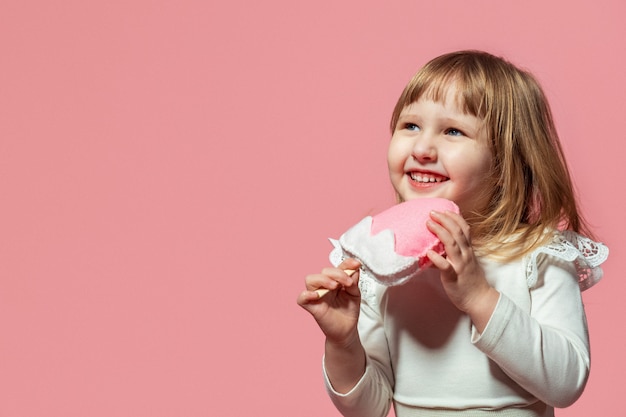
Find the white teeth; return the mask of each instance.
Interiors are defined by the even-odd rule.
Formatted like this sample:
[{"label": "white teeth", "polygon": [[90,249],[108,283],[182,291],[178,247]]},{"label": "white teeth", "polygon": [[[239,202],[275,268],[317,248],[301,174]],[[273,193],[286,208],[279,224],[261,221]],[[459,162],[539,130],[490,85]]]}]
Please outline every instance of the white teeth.
[{"label": "white teeth", "polygon": [[428,175],[413,173],[410,174],[411,179],[417,182],[424,183],[429,183],[442,182],[443,178]]}]

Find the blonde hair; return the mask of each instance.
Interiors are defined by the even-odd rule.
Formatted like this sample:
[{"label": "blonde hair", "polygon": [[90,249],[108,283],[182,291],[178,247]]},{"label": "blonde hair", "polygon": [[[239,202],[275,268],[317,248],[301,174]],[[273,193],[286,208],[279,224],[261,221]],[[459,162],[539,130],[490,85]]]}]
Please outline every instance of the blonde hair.
[{"label": "blonde hair", "polygon": [[423,95],[435,101],[443,101],[449,86],[454,85],[458,91],[457,104],[466,112],[482,120],[493,159],[490,182],[485,188],[489,203],[466,216],[472,229],[474,245],[481,253],[495,255],[508,259],[522,256],[550,238],[549,230],[566,229],[592,236],[579,210],[572,182],[545,94],[533,76],[503,59],[481,51],[460,51],[439,56],[426,64],[410,81],[399,98],[391,117],[391,132],[395,130],[401,111]]}]

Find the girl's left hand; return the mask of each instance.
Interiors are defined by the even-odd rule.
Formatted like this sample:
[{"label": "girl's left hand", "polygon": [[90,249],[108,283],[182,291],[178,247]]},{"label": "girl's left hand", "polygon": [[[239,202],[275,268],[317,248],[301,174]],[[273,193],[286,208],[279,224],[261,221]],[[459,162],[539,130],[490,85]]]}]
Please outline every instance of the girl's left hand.
[{"label": "girl's left hand", "polygon": [[428,229],[438,237],[445,247],[445,256],[440,255],[434,251],[429,251],[427,255],[435,267],[440,270],[442,285],[452,303],[460,310],[468,314],[480,333],[487,324],[499,298],[499,293],[487,282],[483,269],[479,263],[471,244],[470,227],[461,215],[451,212],[431,212],[431,219],[427,223]]}]

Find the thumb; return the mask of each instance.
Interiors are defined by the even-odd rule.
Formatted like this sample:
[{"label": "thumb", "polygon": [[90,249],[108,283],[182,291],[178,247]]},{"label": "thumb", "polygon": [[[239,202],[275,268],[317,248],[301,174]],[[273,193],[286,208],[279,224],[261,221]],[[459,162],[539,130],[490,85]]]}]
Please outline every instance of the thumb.
[{"label": "thumb", "polygon": [[352,281],[351,285],[344,286],[344,290],[350,295],[354,297],[360,297],[359,281],[360,279],[360,269],[344,269],[344,272],[350,277]]}]

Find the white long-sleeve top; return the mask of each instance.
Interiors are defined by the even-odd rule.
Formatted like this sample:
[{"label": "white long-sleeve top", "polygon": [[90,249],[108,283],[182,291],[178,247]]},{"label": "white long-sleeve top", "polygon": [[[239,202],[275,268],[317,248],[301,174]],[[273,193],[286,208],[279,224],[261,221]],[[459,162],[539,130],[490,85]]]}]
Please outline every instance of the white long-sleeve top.
[{"label": "white long-sleeve top", "polygon": [[581,294],[581,257],[574,261],[560,254],[557,241],[556,251],[535,251],[531,257],[508,263],[487,259],[481,261],[488,281],[501,295],[487,326],[481,335],[473,326],[468,316],[459,311],[449,300],[442,287],[438,269],[428,269],[404,285],[387,288],[362,273],[360,283],[362,298],[358,329],[367,357],[366,372],[354,388],[346,394],[336,393],[324,371],[327,389],[332,400],[340,412],[347,417],[385,417],[393,403],[397,417],[461,415],[554,416],[553,408],[570,406],[582,393],[589,374],[590,358],[586,319]]}]

